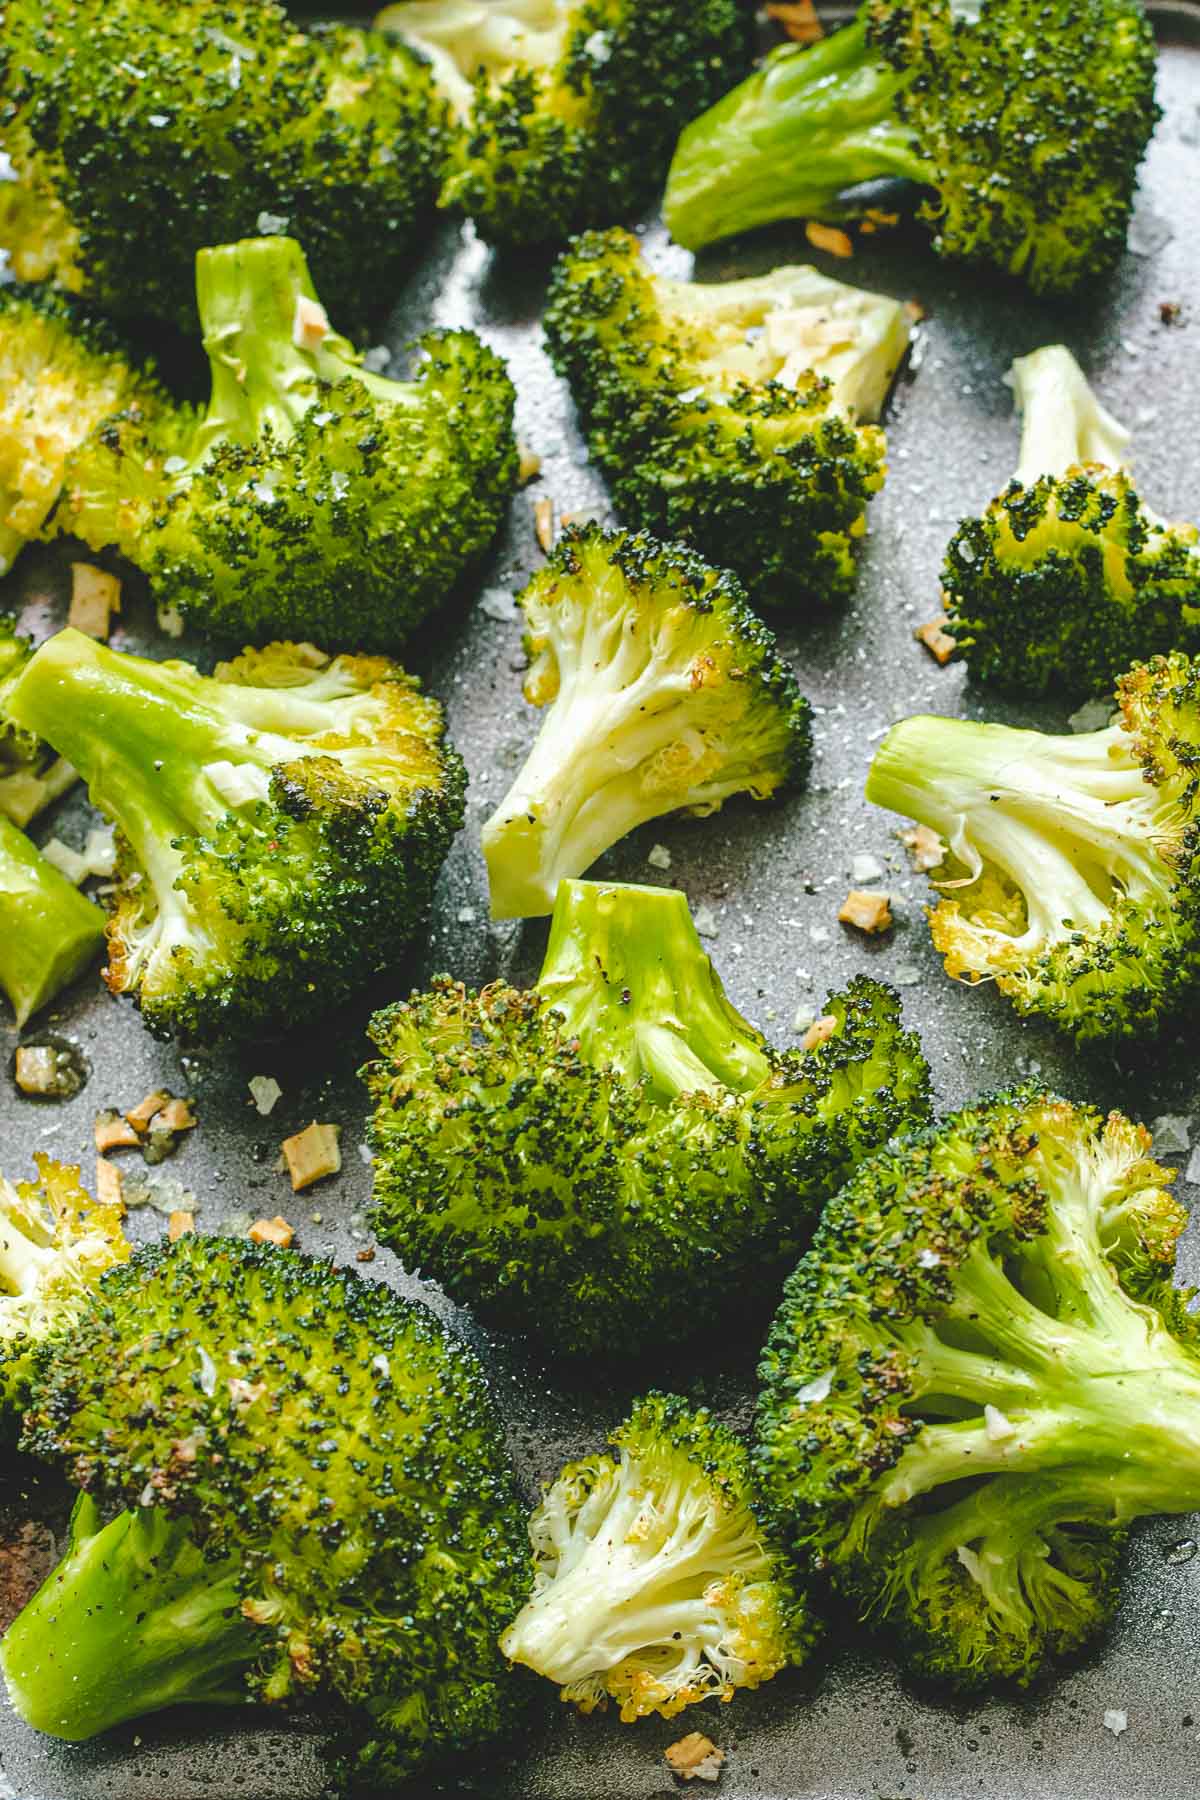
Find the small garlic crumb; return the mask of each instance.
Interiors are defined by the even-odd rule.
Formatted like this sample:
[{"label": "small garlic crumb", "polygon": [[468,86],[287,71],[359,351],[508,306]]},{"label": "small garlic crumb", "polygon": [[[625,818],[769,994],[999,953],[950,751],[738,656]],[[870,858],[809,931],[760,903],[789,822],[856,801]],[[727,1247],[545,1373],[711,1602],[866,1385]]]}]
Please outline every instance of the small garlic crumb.
[{"label": "small garlic crumb", "polygon": [[869,935],[880,934],[890,929],[893,923],[888,894],[884,892],[851,889],[837,915],[840,922],[848,924]]},{"label": "small garlic crumb", "polygon": [[1121,1735],[1128,1727],[1128,1719],[1127,1712],[1123,1709],[1107,1709],[1103,1716],[1103,1722],[1104,1728],[1115,1736]]},{"label": "small garlic crumb", "polygon": [[813,1006],[807,1003],[801,1003],[796,1012],[793,1021],[793,1030],[797,1033],[804,1033],[815,1023],[816,1015]]},{"label": "small garlic crumb", "polygon": [[926,309],[920,301],[914,298],[904,302],[904,310],[909,319],[916,323],[923,321],[926,316]]},{"label": "small garlic crumb", "polygon": [[88,874],[87,858],[69,847],[56,836],[47,841],[42,847],[42,856],[74,885],[78,886]]},{"label": "small garlic crumb", "polygon": [[957,642],[945,629],[947,622],[947,615],[943,612],[915,629],[914,637],[923,644],[939,665],[943,666],[947,664],[957,648]]},{"label": "small garlic crumb", "polygon": [[121,1172],[116,1164],[99,1155],[96,1160],[96,1198],[101,1205],[123,1207],[122,1182]]},{"label": "small garlic crumb", "polygon": [[157,608],[156,621],[159,629],[163,634],[176,639],[184,634],[184,620],[177,608],[169,605],[161,605]]},{"label": "small garlic crumb", "polygon": [[824,34],[823,28],[814,8],[813,0],[768,0],[765,10],[769,18],[781,25],[787,36],[794,41],[806,44],[819,40]]},{"label": "small garlic crumb", "polygon": [[947,851],[946,845],[937,833],[925,825],[919,825],[913,828],[901,830],[897,835],[909,853],[913,869],[920,874],[937,867],[944,861]]},{"label": "small garlic crumb", "polygon": [[292,339],[295,347],[303,351],[312,351],[319,348],[330,330],[330,323],[325,309],[319,302],[304,295],[297,295],[292,330]]},{"label": "small garlic crumb", "polygon": [[715,938],[718,934],[718,923],[713,909],[705,904],[696,909],[693,914],[693,921],[698,935],[711,938]]},{"label": "small garlic crumb", "polygon": [[522,488],[538,477],[542,467],[542,459],[529,446],[518,440],[519,465],[518,470],[518,483]]},{"label": "small garlic crumb", "polygon": [[149,1094],[136,1106],[125,1113],[124,1117],[140,1136],[145,1135],[149,1130],[152,1121],[172,1097],[167,1090],[156,1090]]},{"label": "small garlic crumb", "polygon": [[805,226],[805,234],[808,241],[814,248],[824,251],[838,258],[845,259],[852,257],[854,252],[852,241],[847,233],[837,228],[828,226],[809,219]]},{"label": "small garlic crumb", "polygon": [[95,1115],[93,1128],[95,1148],[98,1152],[105,1153],[115,1148],[136,1147],[140,1141],[139,1135],[131,1123],[114,1110],[104,1110]]},{"label": "small garlic crumb", "polygon": [[282,1148],[293,1190],[298,1192],[319,1180],[337,1173],[341,1166],[339,1143],[340,1126],[332,1123],[318,1123],[314,1121],[302,1131],[284,1140]]},{"label": "small garlic crumb", "polygon": [[257,1075],[250,1078],[247,1085],[254,1105],[259,1115],[265,1117],[269,1115],[282,1096],[283,1091],[280,1085],[272,1076]]},{"label": "small garlic crumb", "polygon": [[111,615],[121,611],[121,582],[116,576],[85,562],[71,562],[72,590],[67,622],[72,627],[97,640],[106,640],[110,630]]},{"label": "small garlic crumb", "polygon": [[252,1242],[259,1244],[270,1243],[281,1248],[290,1247],[294,1237],[294,1229],[282,1215],[277,1215],[272,1219],[259,1219],[251,1225],[247,1234]]},{"label": "small garlic crumb", "polygon": [[697,1731],[689,1734],[666,1749],[664,1755],[672,1773],[682,1780],[700,1779],[707,1782],[717,1782],[726,1755],[708,1737]]},{"label": "small garlic crumb", "polygon": [[467,924],[476,922],[477,916],[476,908],[466,905],[459,908],[456,914],[456,919],[458,923]]},{"label": "small garlic crumb", "polygon": [[805,1032],[799,1048],[806,1051],[811,1050],[831,1039],[838,1029],[838,1021],[834,1015],[824,1015],[813,1020]]},{"label": "small garlic crumb", "polygon": [[533,508],[535,535],[538,543],[544,553],[548,554],[553,544],[553,529],[554,509],[552,500],[548,497],[542,497],[535,502]]},{"label": "small garlic crumb", "polygon": [[648,853],[646,860],[649,865],[659,870],[666,871],[670,869],[672,865],[671,853],[666,846],[656,843]]},{"label": "small garlic crumb", "polygon": [[195,1232],[195,1218],[192,1212],[184,1210],[173,1210],[168,1217],[167,1232],[168,1240],[174,1242],[183,1236]]},{"label": "small garlic crumb", "polygon": [[884,873],[883,866],[876,857],[868,853],[864,853],[855,856],[851,861],[850,875],[857,887],[880,879]]},{"label": "small garlic crumb", "polygon": [[58,1058],[52,1046],[43,1045],[39,1046],[22,1046],[17,1048],[14,1061],[14,1072],[16,1084],[20,1091],[30,1096],[40,1096],[60,1093]]}]

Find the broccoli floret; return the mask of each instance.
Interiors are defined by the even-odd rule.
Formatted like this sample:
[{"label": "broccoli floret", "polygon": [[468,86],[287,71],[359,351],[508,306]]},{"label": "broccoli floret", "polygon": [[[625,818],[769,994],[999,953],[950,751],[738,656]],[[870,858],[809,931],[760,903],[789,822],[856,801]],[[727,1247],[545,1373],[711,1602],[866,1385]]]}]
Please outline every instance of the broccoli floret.
[{"label": "broccoli floret", "polygon": [[1120,721],[1101,731],[1067,737],[926,715],[903,720],[885,737],[869,772],[866,797],[934,830],[950,849],[937,874],[944,896],[930,916],[932,935],[950,976],[971,983],[992,979],[1021,1014],[1039,1014],[1078,1038],[1145,1037],[1190,998],[1200,974],[1200,664],[1177,655],[1135,667],[1119,682]]},{"label": "broccoli floret", "polygon": [[347,327],[358,330],[391,299],[431,214],[444,147],[445,107],[421,58],[385,35],[340,25],[300,27],[272,0],[32,0],[6,0],[0,34],[0,133],[18,179],[0,185],[0,243],[20,280],[52,279],[122,315],[149,315],[194,331],[193,263],[197,250],[264,230],[287,229],[304,244],[327,301]]},{"label": "broccoli floret", "polygon": [[211,679],[183,662],[157,663],[117,652],[67,629],[37,650],[8,693],[15,721],[45,734],[83,775],[92,802],[117,825],[117,881],[109,918],[107,984],[113,992],[131,994],[154,1033],[209,1040],[286,1030],[340,1002],[392,964],[425,917],[434,879],[463,815],[464,770],[445,738],[442,708],[393,662],[360,656],[327,657],[310,645],[278,644],[219,666]]},{"label": "broccoli floret", "polygon": [[504,1655],[561,1685],[561,1698],[588,1713],[614,1699],[625,1723],[654,1713],[670,1719],[691,1704],[709,1699],[730,1700],[738,1689],[753,1689],[807,1656],[817,1634],[803,1598],[781,1554],[754,1516],[749,1454],[743,1442],[707,1412],[675,1396],[653,1393],[635,1403],[628,1420],[609,1436],[620,1457],[599,1454],[567,1466],[546,1490],[528,1525],[536,1569],[532,1598],[499,1639]]},{"label": "broccoli floret", "polygon": [[652,200],[664,176],[674,139],[684,124],[719,96],[749,65],[748,15],[739,0],[454,0],[401,0],[380,13],[376,25],[399,34],[428,58],[454,122],[449,140],[440,202],[470,214],[485,240],[523,246],[560,241],[572,231],[635,216]]},{"label": "broccoli floret", "polygon": [[518,455],[512,429],[514,390],[501,359],[468,331],[432,332],[421,339],[414,378],[400,383],[368,372],[346,340],[334,334],[315,294],[301,247],[291,239],[272,236],[202,251],[196,262],[199,308],[212,374],[212,397],[203,416],[185,408],[150,423],[128,414],[109,420],[68,463],[65,498],[52,525],[100,548],[113,544],[145,571],[156,599],[192,618],[201,630],[236,644],[295,634],[372,649],[395,649],[446,595],[493,538],[517,479]]},{"label": "broccoli floret", "polygon": [[427,992],[377,1014],[370,1029],[381,1056],[363,1071],[374,1105],[376,1231],[412,1267],[420,1267],[489,1320],[543,1338],[557,1354],[621,1356],[696,1332],[740,1310],[799,1254],[820,1204],[858,1162],[896,1131],[928,1118],[928,1072],[916,1038],[903,1030],[896,994],[861,976],[827,1001],[824,1025],[809,1048],[778,1052],[729,1004],[679,891],[570,881],[561,886],[543,969],[532,991],[495,983],[475,994],[444,976]]},{"label": "broccoli floret", "polygon": [[611,482],[618,511],[632,524],[682,541],[739,574],[760,604],[843,598],[855,585],[854,543],[864,532],[866,502],[884,484],[885,439],[876,422],[910,335],[904,308],[893,300],[843,285],[808,267],[782,267],[763,277],[708,286],[656,276],[644,265],[636,237],[618,229],[577,238],[556,267],[544,323],[552,360],[571,386],[594,460]]},{"label": "broccoli floret", "polygon": [[10,570],[24,544],[37,536],[58,496],[68,456],[104,418],[125,407],[155,412],[167,402],[151,371],[139,365],[109,328],[77,304],[50,289],[0,287],[0,575]]},{"label": "broccoli floret", "polygon": [[494,1640],[527,1595],[530,1580],[520,1508],[482,1373],[473,1356],[420,1307],[317,1258],[237,1239],[191,1235],[142,1250],[102,1281],[98,1302],[74,1330],[42,1351],[23,1444],[62,1466],[83,1491],[66,1557],[9,1629],[0,1657],[17,1713],[36,1728],[73,1742],[177,1702],[256,1700],[300,1706],[325,1698],[353,1709],[362,1741],[359,1761],[379,1779],[374,1793],[435,1755],[471,1749],[504,1722],[517,1704]]},{"label": "broccoli floret", "polygon": [[497,918],[543,915],[551,911],[560,880],[581,875],[602,853],[635,827],[680,808],[706,817],[739,792],[763,800],[806,777],[810,751],[810,710],[770,631],[751,612],[737,577],[708,565],[686,547],[591,525],[567,528],[547,561],[518,598],[525,614],[526,700],[548,710],[532,749],[507,796],[482,829],[492,911]]},{"label": "broccoli floret", "polygon": [[985,1100],[868,1161],[826,1209],[811,1247],[790,1279],[763,1355],[756,1472],[769,1519],[783,1541],[825,1572],[847,1602],[927,1673],[967,1686],[998,1676],[1025,1685],[1051,1657],[1074,1652],[1102,1628],[1111,1610],[1124,1527],[1141,1515],[1195,1510],[1200,1502],[1195,1430],[1200,1384],[1195,1323],[1177,1329],[1187,1298],[1171,1289],[1174,1247],[1187,1213],[1165,1190],[1173,1175],[1149,1159],[1150,1135],[1115,1113],[1108,1118],[1030,1087]]},{"label": "broccoli floret", "polygon": [[[27,1404],[37,1345],[60,1333],[72,1330],[89,1308],[91,1296],[105,1270],[131,1255],[121,1225],[121,1207],[94,1201],[81,1185],[79,1167],[66,1167],[40,1152],[35,1153],[36,1179],[14,1185],[0,1175],[0,1431],[6,1430]],[[5,920],[3,930],[7,936],[13,927]]]},{"label": "broccoli floret", "polygon": [[103,946],[105,921],[101,909],[80,893],[66,876],[48,860],[13,822],[0,810],[0,987],[10,1000],[18,1029],[76,978],[97,957]]},{"label": "broccoli floret", "polygon": [[68,791],[77,779],[74,771],[37,734],[19,728],[6,714],[6,692],[33,651],[31,641],[18,633],[14,616],[0,613],[0,814],[23,829],[45,808]]},{"label": "broccoli floret", "polygon": [[691,250],[774,220],[797,218],[836,220],[863,214],[871,202],[869,182],[898,178],[935,190],[919,214],[934,231],[934,249],[943,256],[991,266],[1023,278],[1036,293],[1067,293],[1109,268],[1123,249],[1140,160],[1159,114],[1154,98],[1156,54],[1153,33],[1138,0],[1088,0],[1048,6],[1041,0],[867,0],[852,23],[810,48],[783,45],[746,81],[683,131],[670,172],[663,212],[673,236]]},{"label": "broccoli floret", "polygon": [[1192,525],[1168,525],[1144,506],[1127,469],[1129,436],[1097,401],[1072,354],[1059,344],[1014,361],[1010,377],[1023,422],[1020,460],[1015,477],[982,517],[964,520],[948,546],[942,577],[950,628],[974,675],[1017,693],[1041,694],[1050,691],[1106,696],[1120,672],[1137,659],[1200,647],[1200,532]]}]

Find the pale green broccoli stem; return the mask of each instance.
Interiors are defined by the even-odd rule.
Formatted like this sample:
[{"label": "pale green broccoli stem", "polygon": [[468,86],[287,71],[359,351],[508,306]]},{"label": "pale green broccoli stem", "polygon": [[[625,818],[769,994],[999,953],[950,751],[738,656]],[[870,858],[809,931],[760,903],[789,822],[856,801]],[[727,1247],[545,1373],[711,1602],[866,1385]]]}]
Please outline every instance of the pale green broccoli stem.
[{"label": "pale green broccoli stem", "polygon": [[[188,466],[197,468],[219,442],[251,443],[266,429],[284,444],[318,398],[315,382],[338,383],[351,375],[372,393],[405,403],[405,387],[365,373],[355,348],[331,329],[320,329],[323,316],[300,244],[288,237],[267,237],[201,250],[196,263],[197,304],[212,377],[210,405],[189,449]],[[306,338],[306,320],[315,321]]]},{"label": "pale green broccoli stem", "polygon": [[18,1029],[81,973],[102,947],[105,915],[79,891],[1,811],[0,814],[0,984],[12,1004]]},{"label": "pale green broccoli stem", "polygon": [[126,1720],[184,1702],[234,1704],[249,1698],[242,1678],[256,1656],[256,1632],[240,1611],[237,1558],[207,1561],[183,1524],[166,1520],[156,1508],[125,1512],[105,1526],[91,1496],[81,1495],[74,1510],[68,1553],[9,1628],[0,1647],[0,1661],[14,1708],[25,1722],[52,1737],[81,1742]]},{"label": "pale green broccoli stem", "polygon": [[1116,469],[1129,463],[1130,434],[1097,400],[1073,355],[1063,345],[1050,345],[1014,361],[1010,375],[1016,406],[1022,418],[1021,450],[1014,478],[1028,487],[1044,476],[1061,478],[1075,465],[1097,464]]},{"label": "pale green broccoli stem", "polygon": [[808,48],[785,46],[768,56],[761,68],[683,130],[668,177],[663,214],[673,238],[690,250],[774,221],[802,217],[835,220],[863,211],[847,195],[858,184],[882,178],[901,178],[928,185],[933,176],[911,129],[896,116],[895,102],[913,75],[894,71],[870,44],[861,19]]},{"label": "pale green broccoli stem", "polygon": [[654,1094],[667,1098],[683,1092],[747,1091],[760,1085],[769,1075],[769,1062],[758,1037],[728,1001],[718,977],[698,938],[685,896],[676,890],[567,880],[559,887],[544,964],[537,986],[580,1042],[583,1055],[592,1063],[613,1065],[629,1078],[646,1077]]},{"label": "pale green broccoli stem", "polygon": [[[1012,937],[1015,945],[1030,948],[1067,930],[1096,930],[1105,924],[1118,893],[1167,901],[1173,878],[1159,847],[1168,848],[1169,827],[1159,818],[1171,810],[1145,780],[1122,728],[1062,737],[922,714],[901,722],[890,730],[872,764],[865,790],[868,800],[934,829],[975,880],[990,866],[1001,871],[1023,896],[1027,912],[1027,930]],[[941,884],[948,892],[970,894],[970,882]]]},{"label": "pale green broccoli stem", "polygon": [[[766,1559],[749,1509],[724,1504],[713,1495],[702,1472],[680,1456],[673,1464],[642,1461],[632,1452],[610,1479],[586,1500],[577,1517],[558,1517],[558,1567],[499,1640],[503,1653],[563,1686],[582,1683],[646,1648],[689,1640],[681,1673],[699,1664],[701,1646],[716,1651],[728,1626],[717,1601],[688,1595],[688,1585],[764,1575]],[[545,1502],[546,1511],[561,1510],[568,1503],[552,1489]]]},{"label": "pale green broccoli stem", "polygon": [[446,4],[446,0],[400,0],[377,15],[376,27],[396,32],[430,59],[436,84],[462,122],[468,119],[472,110],[475,78],[481,74],[495,84],[520,68],[553,70],[562,58],[576,10],[575,0],[485,0],[483,5]]}]

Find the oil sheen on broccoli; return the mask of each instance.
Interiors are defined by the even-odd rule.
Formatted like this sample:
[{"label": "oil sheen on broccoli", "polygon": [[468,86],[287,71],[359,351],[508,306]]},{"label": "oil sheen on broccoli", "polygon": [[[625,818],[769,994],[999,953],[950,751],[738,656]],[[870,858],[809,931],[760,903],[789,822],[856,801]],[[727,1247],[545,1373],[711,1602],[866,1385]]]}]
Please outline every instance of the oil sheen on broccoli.
[{"label": "oil sheen on broccoli", "polygon": [[897,178],[933,191],[920,211],[941,256],[986,265],[1020,277],[1038,294],[1065,294],[1109,270],[1123,249],[1141,158],[1159,113],[1154,98],[1156,52],[1152,30],[1137,0],[867,0],[853,22],[809,48],[786,44],[768,57],[761,68],[683,131],[670,172],[663,211],[673,236],[690,250],[781,218],[843,219],[862,214],[874,200],[868,183]]},{"label": "oil sheen on broccoli", "polygon": [[127,1258],[131,1250],[121,1227],[121,1207],[94,1201],[81,1185],[79,1167],[66,1167],[38,1151],[33,1158],[38,1172],[34,1180],[13,1184],[0,1175],[0,1437],[6,1435],[28,1400],[37,1346],[63,1332],[70,1332],[89,1309],[90,1299],[104,1271]]},{"label": "oil sheen on broccoli", "polygon": [[669,1338],[682,1340],[748,1305],[805,1245],[817,1207],[857,1163],[896,1131],[928,1117],[928,1072],[916,1038],[903,1030],[896,994],[861,975],[826,1002],[824,1039],[807,1048],[777,1051],[730,1004],[696,933],[684,896],[675,890],[569,881],[561,887],[538,985],[525,992],[498,981],[477,994],[444,976],[429,990],[376,1015],[370,1031],[381,1055],[363,1071],[374,1103],[376,1230],[412,1268],[420,1268],[491,1321],[541,1338],[557,1353],[622,1357]]},{"label": "oil sheen on broccoli", "polygon": [[0,810],[0,986],[12,1005],[15,1025],[19,1029],[98,958],[104,943],[105,919],[102,910],[81,892],[4,813]]},{"label": "oil sheen on broccoli", "polygon": [[23,1445],[62,1467],[81,1489],[65,1558],[8,1631],[0,1655],[14,1708],[35,1728],[73,1742],[176,1703],[258,1701],[299,1707],[324,1700],[351,1711],[365,1791],[378,1794],[436,1755],[469,1751],[499,1729],[520,1703],[494,1641],[530,1588],[522,1515],[483,1375],[473,1356],[422,1308],[319,1258],[237,1239],[191,1235],[142,1250],[102,1282],[99,1305],[42,1355]]},{"label": "oil sheen on broccoli", "polygon": [[833,281],[809,266],[779,267],[766,276],[717,284],[676,281],[655,274],[644,264],[636,237],[616,229],[577,238],[557,264],[544,321],[552,361],[569,382],[594,460],[610,482],[618,511],[632,524],[684,542],[740,575],[757,604],[832,600],[849,595],[855,581],[854,543],[864,532],[866,503],[884,484],[885,437],[876,422],[909,340],[909,320],[899,302]]},{"label": "oil sheen on broccoli", "polygon": [[618,1456],[600,1453],[570,1465],[546,1488],[528,1526],[536,1570],[532,1598],[499,1639],[504,1654],[560,1685],[562,1698],[587,1713],[614,1700],[625,1723],[653,1714],[671,1718],[693,1703],[714,1699],[726,1701],[804,1660],[817,1633],[786,1560],[755,1517],[748,1451],[739,1438],[707,1412],[675,1396],[653,1393],[636,1402],[629,1417],[609,1438]]},{"label": "oil sheen on broccoli", "polygon": [[357,331],[386,308],[405,275],[432,211],[444,148],[445,108],[428,69],[409,49],[381,34],[339,25],[302,27],[269,0],[7,0],[0,12],[0,132],[17,179],[0,186],[0,242],[21,281],[49,280],[93,297],[109,312],[162,319],[190,332],[196,326],[192,268],[197,250],[262,231],[287,230],[304,243],[324,296],[346,328]]},{"label": "oil sheen on broccoli", "polygon": [[1038,1014],[1080,1039],[1146,1037],[1193,998],[1200,973],[1200,664],[1179,655],[1136,666],[1118,683],[1119,722],[1099,732],[1064,736],[932,716],[912,717],[893,727],[878,750],[868,778],[866,797],[935,831],[949,848],[938,877],[944,896],[930,916],[932,935],[950,976],[973,983],[992,979],[1021,1014]]},{"label": "oil sheen on broccoli", "polygon": [[428,333],[411,379],[399,382],[368,372],[351,346],[333,331],[317,299],[299,243],[272,236],[201,251],[196,269],[199,312],[212,375],[211,399],[203,415],[184,408],[149,424],[138,414],[112,418],[72,458],[54,528],[81,537],[97,550],[113,544],[145,572],[159,604],[176,608],[210,636],[239,645],[293,635],[370,650],[396,648],[446,596],[493,538],[517,479],[513,388],[501,359],[467,330]]},{"label": "oil sheen on broccoli", "polygon": [[384,657],[326,656],[307,644],[279,644],[248,652],[206,678],[185,662],[157,663],[116,652],[68,629],[40,647],[7,693],[16,723],[45,734],[82,774],[93,802],[117,826],[117,885],[110,903],[106,981],[113,992],[131,994],[154,1033],[207,1041],[289,1030],[350,996],[395,960],[425,918],[434,879],[463,814],[464,770],[445,738],[441,706]]},{"label": "oil sheen on broccoli", "polygon": [[743,74],[749,63],[748,15],[738,0],[400,0],[380,13],[376,25],[400,35],[428,58],[452,119],[441,193],[442,204],[470,214],[483,238],[498,244],[527,245],[560,241],[571,231],[637,216],[657,194],[679,130]]},{"label": "oil sheen on broccoli", "polygon": [[1128,472],[1129,434],[1098,402],[1072,354],[1062,345],[1051,345],[1014,362],[1010,378],[1023,423],[1019,465],[1013,479],[982,517],[964,520],[948,546],[942,578],[949,628],[974,674],[1015,693],[1108,696],[1118,675],[1137,659],[1200,647],[1200,533],[1194,525],[1169,525],[1145,507]]},{"label": "oil sheen on broccoli", "polygon": [[[154,412],[168,403],[152,374],[133,358],[109,327],[77,304],[49,288],[0,286],[0,576],[10,570],[24,544],[38,535],[60,492],[66,458],[109,415],[125,407]],[[0,209],[5,187],[0,183]]]},{"label": "oil sheen on broccoli", "polygon": [[762,1358],[756,1471],[770,1522],[786,1543],[828,1576],[839,1596],[925,1674],[966,1687],[996,1678],[1027,1685],[1049,1659],[1074,1653],[1096,1636],[1111,1615],[1124,1528],[1146,1514],[1189,1512],[1200,1506],[1200,1351],[1187,1294],[1172,1287],[1174,1248],[1187,1214],[1165,1189],[1173,1176],[1149,1159],[1150,1135],[1116,1113],[1108,1118],[1030,1087],[980,1102],[931,1131],[889,1146],[863,1166],[826,1210],[811,1247],[790,1279]]},{"label": "oil sheen on broccoli", "polygon": [[688,549],[647,535],[588,526],[567,528],[547,561],[518,598],[525,614],[526,700],[548,708],[538,736],[509,793],[482,829],[492,911],[496,918],[549,914],[561,880],[582,875],[603,852],[636,827],[679,808],[706,817],[739,792],[762,800],[807,777],[811,711],[771,633],[752,613],[737,578],[708,564]]}]

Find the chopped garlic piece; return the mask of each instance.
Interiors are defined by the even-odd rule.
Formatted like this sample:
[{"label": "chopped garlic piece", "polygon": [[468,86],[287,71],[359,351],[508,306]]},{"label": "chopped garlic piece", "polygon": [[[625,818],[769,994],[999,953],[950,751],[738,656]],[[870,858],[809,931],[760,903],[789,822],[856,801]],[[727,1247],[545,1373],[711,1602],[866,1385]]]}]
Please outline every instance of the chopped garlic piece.
[{"label": "chopped garlic piece", "polygon": [[664,845],[656,843],[649,852],[646,859],[649,865],[662,871],[668,871],[672,865],[671,851]]},{"label": "chopped garlic piece", "polygon": [[280,1085],[273,1077],[258,1075],[249,1079],[248,1086],[255,1107],[260,1116],[268,1116],[282,1096],[283,1091]]},{"label": "chopped garlic piece", "polygon": [[97,1113],[94,1120],[94,1141],[96,1150],[103,1153],[115,1148],[136,1147],[140,1140],[137,1132],[130,1122],[117,1112],[109,1110]]},{"label": "chopped garlic piece", "polygon": [[925,825],[919,825],[914,828],[902,830],[897,834],[909,853],[914,870],[920,873],[927,872],[939,866],[944,860],[947,853],[946,845],[937,833]]},{"label": "chopped garlic piece", "polygon": [[519,465],[518,472],[518,483],[522,488],[539,476],[542,466],[542,459],[526,445],[519,441],[518,446]]},{"label": "chopped garlic piece", "polygon": [[16,1084],[20,1091],[32,1096],[60,1093],[58,1060],[57,1053],[51,1045],[17,1047],[14,1071]]},{"label": "chopped garlic piece", "polygon": [[949,662],[957,647],[957,642],[944,628],[947,622],[947,615],[942,613],[914,630],[914,637],[922,643],[938,663],[942,667]]},{"label": "chopped garlic piece", "polygon": [[193,1128],[198,1124],[189,1099],[171,1096],[153,1119],[151,1128],[155,1131],[166,1131],[172,1133],[180,1133]]},{"label": "chopped garlic piece", "polygon": [[330,323],[325,309],[319,302],[304,295],[298,295],[296,301],[293,323],[292,336],[294,346],[303,351],[312,351],[319,348],[330,330]]},{"label": "chopped garlic piece", "polygon": [[1103,1727],[1116,1737],[1128,1729],[1128,1715],[1124,1709],[1107,1709],[1103,1716]]},{"label": "chopped garlic piece", "polygon": [[682,1780],[700,1779],[707,1782],[718,1781],[725,1754],[708,1737],[697,1731],[689,1734],[664,1750],[665,1759],[673,1773]]},{"label": "chopped garlic piece", "polygon": [[803,1051],[811,1050],[828,1041],[837,1032],[838,1020],[832,1015],[824,1015],[814,1020],[807,1028],[799,1046]]},{"label": "chopped garlic piece", "polygon": [[258,1244],[270,1243],[281,1248],[288,1248],[294,1240],[294,1229],[282,1215],[277,1215],[272,1219],[259,1219],[251,1225],[248,1233],[249,1239]]},{"label": "chopped garlic piece", "polygon": [[853,256],[853,243],[845,231],[810,220],[805,224],[805,235],[812,246],[844,260]]},{"label": "chopped garlic piece", "polygon": [[891,928],[893,922],[888,893],[851,889],[837,915],[840,922],[848,924],[868,934],[879,934]]},{"label": "chopped garlic piece", "polygon": [[195,1229],[195,1218],[192,1212],[180,1209],[172,1211],[168,1217],[167,1235],[170,1242],[174,1242],[186,1234],[193,1233]]},{"label": "chopped garlic piece", "polygon": [[783,27],[787,36],[794,41],[807,44],[817,41],[825,34],[814,7],[813,0],[769,0],[766,9],[767,16]]},{"label": "chopped garlic piece", "polygon": [[54,837],[42,846],[42,856],[77,887],[89,873],[87,858],[69,847],[58,838]]},{"label": "chopped garlic piece", "polygon": [[553,502],[549,497],[542,497],[535,502],[533,508],[535,534],[538,543],[544,553],[548,554],[553,544]]},{"label": "chopped garlic piece", "polygon": [[293,1191],[300,1191],[321,1179],[337,1173],[341,1166],[339,1143],[340,1125],[315,1122],[283,1142],[282,1151],[291,1180]]},{"label": "chopped garlic piece", "polygon": [[96,1198],[101,1205],[118,1207],[124,1209],[121,1172],[116,1164],[101,1156],[96,1157]]},{"label": "chopped garlic piece", "polygon": [[72,592],[68,615],[68,625],[98,640],[106,640],[109,634],[111,615],[121,611],[121,582],[116,576],[85,562],[72,562]]}]

